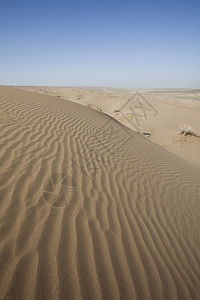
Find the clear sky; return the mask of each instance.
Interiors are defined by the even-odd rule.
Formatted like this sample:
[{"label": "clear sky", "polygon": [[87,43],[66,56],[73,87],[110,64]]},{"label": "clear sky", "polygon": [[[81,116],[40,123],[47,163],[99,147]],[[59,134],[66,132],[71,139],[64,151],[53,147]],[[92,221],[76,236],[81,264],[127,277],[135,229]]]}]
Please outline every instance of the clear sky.
[{"label": "clear sky", "polygon": [[170,0],[135,1],[125,0],[101,0],[97,1],[93,0],[60,0],[54,1],[48,0],[0,0],[0,84],[33,85],[59,85],[131,87],[136,88],[200,88],[200,1]]}]

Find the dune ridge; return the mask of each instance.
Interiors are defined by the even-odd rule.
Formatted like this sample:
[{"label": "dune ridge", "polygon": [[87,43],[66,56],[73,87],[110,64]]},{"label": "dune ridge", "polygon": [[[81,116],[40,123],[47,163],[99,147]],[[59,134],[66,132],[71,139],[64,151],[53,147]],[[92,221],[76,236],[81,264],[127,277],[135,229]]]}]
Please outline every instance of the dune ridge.
[{"label": "dune ridge", "polygon": [[109,117],[97,111],[63,99],[16,89],[9,87],[0,87],[0,246],[0,299],[7,299],[200,299],[200,238],[199,234],[200,222],[200,172],[179,158]]}]

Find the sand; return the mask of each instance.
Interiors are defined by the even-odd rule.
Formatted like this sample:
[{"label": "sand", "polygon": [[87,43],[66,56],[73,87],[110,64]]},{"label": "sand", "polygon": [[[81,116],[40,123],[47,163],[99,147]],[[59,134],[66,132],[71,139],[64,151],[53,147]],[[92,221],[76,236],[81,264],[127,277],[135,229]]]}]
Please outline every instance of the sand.
[{"label": "sand", "polygon": [[83,105],[58,97],[30,92],[9,87],[0,87],[0,218],[1,222],[0,233],[0,299],[186,299],[199,299],[200,295],[200,184],[200,170],[179,157],[169,152],[142,135],[133,131],[107,115]]},{"label": "sand", "polygon": [[[184,125],[192,127],[192,130],[200,137],[200,90],[136,90],[132,89],[78,88],[54,87],[21,87],[24,89],[39,93],[52,95],[85,105],[105,113],[111,116],[123,124],[135,131],[142,131],[149,134],[146,137],[176,155],[189,162],[195,166],[200,167],[200,139],[195,136],[180,136],[179,131],[179,127]],[[135,119],[133,112],[138,116]],[[133,107],[134,111],[131,111],[130,107]]]}]

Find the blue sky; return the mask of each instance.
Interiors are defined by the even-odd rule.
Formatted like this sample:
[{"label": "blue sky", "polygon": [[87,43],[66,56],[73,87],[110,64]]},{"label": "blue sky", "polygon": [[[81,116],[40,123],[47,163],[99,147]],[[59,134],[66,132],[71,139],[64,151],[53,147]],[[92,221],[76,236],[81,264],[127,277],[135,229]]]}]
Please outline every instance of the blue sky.
[{"label": "blue sky", "polygon": [[58,1],[0,0],[0,84],[33,85],[106,86],[142,88],[200,88],[200,1],[153,1],[112,1],[91,1],[87,0],[83,1]]}]

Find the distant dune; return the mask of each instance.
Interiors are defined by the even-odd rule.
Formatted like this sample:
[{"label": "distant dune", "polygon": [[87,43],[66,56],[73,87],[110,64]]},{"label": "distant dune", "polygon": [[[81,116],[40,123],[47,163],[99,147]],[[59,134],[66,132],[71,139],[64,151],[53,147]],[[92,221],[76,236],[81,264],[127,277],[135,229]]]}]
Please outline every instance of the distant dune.
[{"label": "distant dune", "polygon": [[0,87],[0,268],[0,299],[7,299],[171,299],[200,299],[200,171],[183,160],[105,114],[74,102],[58,97],[30,92],[9,87]]},{"label": "distant dune", "polygon": [[[142,90],[109,88],[91,88],[87,87],[83,88],[73,87],[20,87],[23,89],[43,94],[48,94],[85,105],[110,115],[114,118],[135,131],[141,131],[146,134],[146,137],[171,152],[196,166],[200,167],[200,108],[200,90],[190,90],[184,89],[174,90],[163,90],[159,89],[155,90]],[[195,135],[180,135],[178,131],[184,126],[191,128]]]}]

